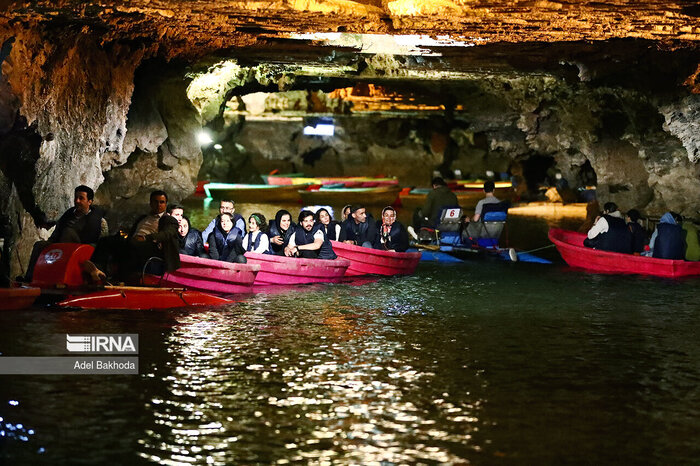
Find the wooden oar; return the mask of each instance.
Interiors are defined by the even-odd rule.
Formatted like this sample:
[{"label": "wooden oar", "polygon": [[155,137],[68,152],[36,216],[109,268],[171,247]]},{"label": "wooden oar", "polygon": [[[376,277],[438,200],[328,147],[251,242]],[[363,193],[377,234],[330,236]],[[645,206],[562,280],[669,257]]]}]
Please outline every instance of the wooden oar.
[{"label": "wooden oar", "polygon": [[440,246],[439,245],[419,244],[415,244],[415,247],[418,249],[425,249],[431,251],[438,251],[440,250]]}]

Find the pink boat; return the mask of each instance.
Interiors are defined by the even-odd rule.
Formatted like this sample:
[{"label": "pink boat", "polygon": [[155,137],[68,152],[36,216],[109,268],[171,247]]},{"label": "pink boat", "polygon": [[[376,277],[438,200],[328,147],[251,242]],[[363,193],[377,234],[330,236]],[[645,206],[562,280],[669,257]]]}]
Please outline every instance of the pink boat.
[{"label": "pink boat", "polygon": [[354,276],[370,274],[387,275],[409,275],[413,273],[419,262],[421,257],[421,252],[396,252],[373,249],[335,241],[331,241],[334,250],[338,257],[349,260],[352,263],[346,272],[346,276]]},{"label": "pink boat", "polygon": [[350,265],[349,261],[341,259],[330,260],[295,258],[283,256],[247,252],[245,255],[249,264],[258,265],[260,269],[255,280],[255,285],[283,285],[328,282],[339,282],[344,276],[346,271]]},{"label": "pink boat", "polygon": [[[222,294],[245,293],[250,293],[257,274],[260,270],[260,266],[251,263],[245,264],[233,263],[203,258],[188,256],[180,254],[181,267],[174,272],[165,274],[159,284],[161,286],[178,286],[197,290],[208,291]],[[153,284],[149,279],[149,284]]]},{"label": "pink boat", "polygon": [[551,228],[549,232],[549,238],[555,245],[561,256],[569,266],[579,268],[598,273],[613,273],[649,275],[672,278],[700,275],[700,262],[692,262],[681,260],[672,260],[597,250],[583,246],[583,240],[587,238],[585,234],[556,228]]}]

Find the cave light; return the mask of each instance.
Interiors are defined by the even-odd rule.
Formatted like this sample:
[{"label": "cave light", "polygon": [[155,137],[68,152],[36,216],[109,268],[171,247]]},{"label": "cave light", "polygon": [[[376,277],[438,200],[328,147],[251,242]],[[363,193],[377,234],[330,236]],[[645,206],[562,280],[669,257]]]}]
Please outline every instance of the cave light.
[{"label": "cave light", "polygon": [[213,148],[217,150],[220,150],[224,147],[220,144],[214,144]]},{"label": "cave light", "polygon": [[328,124],[320,123],[314,126],[305,126],[303,130],[303,135],[324,136],[334,136],[334,124]]},{"label": "cave light", "polygon": [[197,140],[201,146],[206,146],[212,143],[213,139],[210,133],[203,129],[201,131],[197,133],[196,138],[197,136]]}]

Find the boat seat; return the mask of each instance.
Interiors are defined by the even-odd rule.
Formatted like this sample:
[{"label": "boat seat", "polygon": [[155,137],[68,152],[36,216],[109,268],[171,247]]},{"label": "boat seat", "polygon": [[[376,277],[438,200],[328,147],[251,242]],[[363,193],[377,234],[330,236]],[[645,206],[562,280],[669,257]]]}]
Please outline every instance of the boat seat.
[{"label": "boat seat", "polygon": [[498,246],[498,241],[502,233],[506,223],[507,217],[507,211],[510,203],[504,202],[499,203],[487,204],[482,205],[482,211],[479,222],[470,224],[470,226],[462,232],[462,238],[465,243],[472,241],[476,241],[479,246],[490,248]]}]

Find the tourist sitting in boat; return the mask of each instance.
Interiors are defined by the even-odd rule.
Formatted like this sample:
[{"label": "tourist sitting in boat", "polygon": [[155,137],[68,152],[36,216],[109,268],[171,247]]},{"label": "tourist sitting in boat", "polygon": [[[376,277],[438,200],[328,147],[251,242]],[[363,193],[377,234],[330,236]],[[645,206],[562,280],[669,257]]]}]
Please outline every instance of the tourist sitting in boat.
[{"label": "tourist sitting in boat", "polygon": [[219,221],[213,231],[208,237],[209,249],[209,254],[212,259],[235,263],[246,263],[247,261],[244,255],[245,251],[242,241],[243,237],[243,233],[238,227],[234,226],[234,218],[232,214],[228,213],[223,213],[219,215]]},{"label": "tourist sitting in boat", "polygon": [[413,229],[419,229],[423,227],[431,228],[435,228],[439,220],[439,216],[443,209],[448,206],[454,206],[459,204],[457,197],[448,187],[446,183],[442,177],[435,177],[432,181],[432,191],[429,192],[423,206],[414,212],[413,221]]},{"label": "tourist sitting in boat", "polygon": [[685,233],[681,227],[682,217],[678,214],[674,212],[666,212],[661,218],[651,238],[649,245],[650,248],[649,253],[652,257],[665,259],[684,260],[686,246],[684,237]]},{"label": "tourist sitting in boat", "polygon": [[352,206],[353,205],[348,205],[344,206],[341,212],[341,223],[347,219],[351,212]]},{"label": "tourist sitting in boat", "polygon": [[385,250],[397,252],[405,252],[409,246],[408,234],[405,228],[400,222],[396,220],[396,210],[390,206],[386,206],[382,211],[382,223],[379,227],[379,229],[375,244],[375,249]]},{"label": "tourist sitting in boat", "polygon": [[341,234],[339,240],[343,242],[369,248],[373,248],[378,229],[374,220],[371,216],[367,214],[366,209],[363,205],[360,204],[352,206],[350,215],[341,225]]},{"label": "tourist sitting in boat", "polygon": [[316,224],[314,214],[308,210],[304,210],[299,213],[298,222],[294,233],[290,238],[289,243],[284,251],[286,256],[316,259],[324,259],[331,260],[337,257],[328,238],[322,230],[320,224]]},{"label": "tourist sitting in boat", "polygon": [[179,250],[180,254],[197,257],[209,257],[206,252],[204,246],[201,236],[201,232],[191,227],[190,221],[188,217],[183,215],[179,223],[179,227],[178,231],[179,235]]},{"label": "tourist sitting in boat", "polygon": [[639,222],[641,217],[639,211],[635,209],[630,209],[625,216],[625,220],[632,236],[632,253],[638,255],[643,252],[648,241],[647,233]]},{"label": "tourist sitting in boat", "polygon": [[316,223],[320,225],[320,227],[326,235],[329,240],[333,240],[337,241],[340,237],[342,228],[341,229],[340,223],[334,220],[329,212],[326,208],[320,208],[316,213],[315,217],[316,219]]},{"label": "tourist sitting in boat", "polygon": [[283,209],[277,212],[274,219],[269,223],[268,232],[270,247],[270,253],[276,255],[285,255],[284,251],[288,244],[290,237],[294,234],[296,225],[292,221],[291,213]]},{"label": "tourist sitting in boat", "polygon": [[[177,219],[166,213],[167,203],[167,194],[161,190],[152,191],[149,199],[150,213],[138,218],[131,229],[129,235],[118,234],[100,239],[90,261],[86,261],[83,265],[84,270],[89,274],[94,281],[102,281],[106,275],[101,271],[106,270],[112,275],[117,275],[123,281],[129,281],[133,275],[140,274],[149,263],[170,273],[180,267],[178,223]],[[160,258],[160,264],[153,262],[153,258]],[[116,274],[113,267],[117,267]]]},{"label": "tourist sitting in boat", "polygon": [[[482,221],[482,215],[486,213],[485,210],[496,211],[503,211],[507,210],[507,206],[501,203],[501,201],[494,195],[495,185],[493,181],[489,180],[484,183],[483,190],[486,196],[478,202],[475,208],[475,214],[470,218],[465,216],[464,224],[464,229],[467,237],[475,239],[490,236]],[[485,209],[486,204],[490,206],[490,209]],[[494,205],[499,204],[499,206]]]},{"label": "tourist sitting in boat", "polygon": [[74,189],[74,206],[68,209],[57,222],[54,230],[47,241],[39,241],[34,244],[28,265],[27,271],[22,281],[31,282],[36,261],[44,248],[50,244],[57,243],[71,243],[96,244],[101,236],[105,236],[108,230],[103,208],[93,205],[94,197],[94,192],[89,186],[81,185]]},{"label": "tourist sitting in boat", "polygon": [[700,239],[698,235],[698,230],[695,224],[687,219],[682,222],[682,227],[684,231],[686,248],[685,253],[685,261],[700,261]]},{"label": "tourist sitting in boat", "polygon": [[270,245],[269,238],[267,232],[268,227],[265,217],[260,213],[253,213],[249,218],[249,232],[245,236],[243,240],[243,247],[245,251],[259,253],[269,253]]},{"label": "tourist sitting in boat", "polygon": [[583,243],[586,247],[602,250],[623,253],[632,253],[632,234],[626,224],[620,211],[614,202],[608,202],[604,204],[603,215],[597,218],[592,228],[588,231]]},{"label": "tourist sitting in boat", "polygon": [[234,226],[240,230],[244,235],[246,231],[246,222],[242,215],[235,212],[235,204],[233,200],[227,199],[220,201],[219,211],[219,215],[212,220],[202,233],[202,238],[205,243],[207,242],[210,235],[214,230],[217,223],[218,223],[220,216],[224,213],[229,213],[232,217],[234,222]]}]

